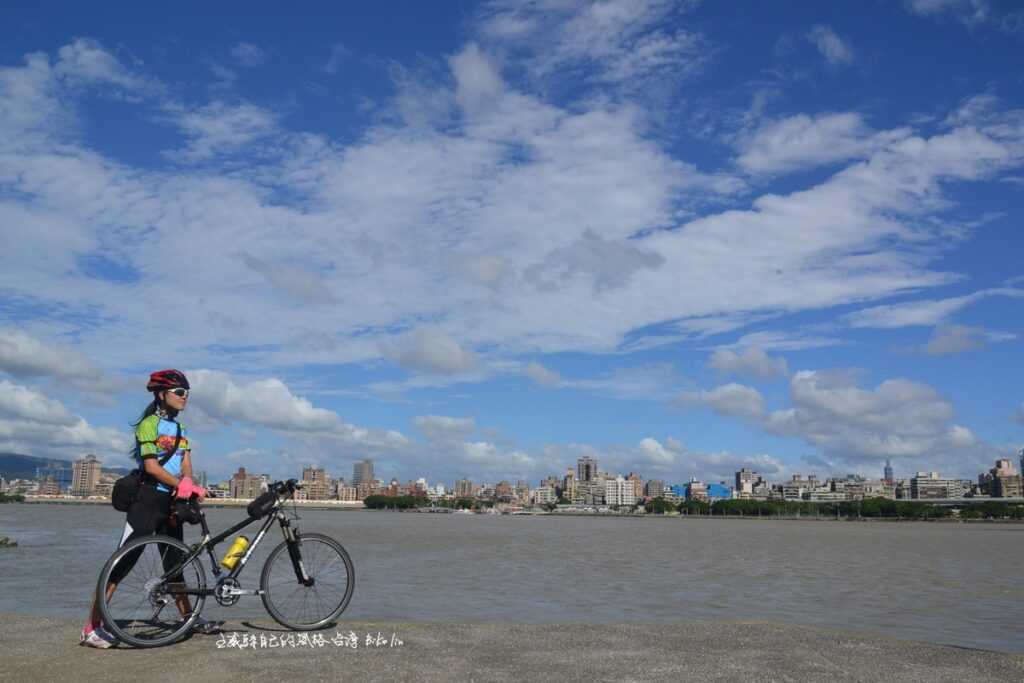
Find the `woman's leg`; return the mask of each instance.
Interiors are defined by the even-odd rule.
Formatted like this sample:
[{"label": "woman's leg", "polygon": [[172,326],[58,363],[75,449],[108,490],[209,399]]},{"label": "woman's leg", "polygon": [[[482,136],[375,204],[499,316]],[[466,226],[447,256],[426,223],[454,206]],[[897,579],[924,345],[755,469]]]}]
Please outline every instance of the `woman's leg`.
[{"label": "woman's leg", "polygon": [[[125,527],[117,547],[119,548],[135,538],[151,535],[156,532],[161,520],[161,512],[165,520],[169,506],[169,495],[158,492],[150,486],[141,486],[139,495],[128,510]],[[120,581],[134,566],[142,550],[140,547],[139,552],[130,553],[117,567],[105,589],[104,599],[109,602]],[[95,593],[85,631],[89,632],[102,623],[102,619]]]}]

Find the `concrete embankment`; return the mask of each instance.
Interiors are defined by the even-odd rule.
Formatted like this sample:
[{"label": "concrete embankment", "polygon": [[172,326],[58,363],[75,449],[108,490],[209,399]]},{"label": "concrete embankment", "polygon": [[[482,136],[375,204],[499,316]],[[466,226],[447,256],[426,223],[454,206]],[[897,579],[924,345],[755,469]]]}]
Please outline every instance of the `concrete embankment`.
[{"label": "concrete embankment", "polygon": [[759,622],[739,622],[671,625],[532,625],[341,622],[337,628],[304,636],[281,630],[271,622],[227,623],[221,636],[197,636],[173,646],[147,650],[116,649],[104,651],[78,647],[79,620],[0,614],[0,681],[44,680],[179,681],[185,680],[380,681],[734,681],[1024,681],[1024,656],[896,640],[875,636]]}]

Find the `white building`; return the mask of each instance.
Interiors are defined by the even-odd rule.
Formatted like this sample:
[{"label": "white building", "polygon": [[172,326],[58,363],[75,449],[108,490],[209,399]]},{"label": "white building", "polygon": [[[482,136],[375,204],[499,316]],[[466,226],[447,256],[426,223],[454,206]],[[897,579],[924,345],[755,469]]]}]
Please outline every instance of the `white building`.
[{"label": "white building", "polygon": [[611,506],[633,506],[636,502],[633,484],[620,475],[613,479],[609,479],[605,480],[605,504]]},{"label": "white building", "polygon": [[549,486],[542,486],[532,491],[532,498],[536,504],[544,504],[555,503],[557,500],[555,489]]}]

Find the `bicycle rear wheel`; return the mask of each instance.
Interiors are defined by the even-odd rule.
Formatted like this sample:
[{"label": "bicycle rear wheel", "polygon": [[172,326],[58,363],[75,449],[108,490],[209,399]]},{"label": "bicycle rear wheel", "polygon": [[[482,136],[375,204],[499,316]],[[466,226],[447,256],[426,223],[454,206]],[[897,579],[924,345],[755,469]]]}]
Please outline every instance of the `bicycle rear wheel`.
[{"label": "bicycle rear wheel", "polygon": [[313,630],[327,627],[347,606],[354,590],[354,569],[349,555],[339,543],[326,535],[310,533],[301,535],[301,543],[298,549],[306,575],[313,579],[313,584],[308,587],[298,580],[287,542],[282,542],[271,552],[262,571],[261,582],[262,599],[269,614],[281,625],[294,630]]},{"label": "bicycle rear wheel", "polygon": [[[151,536],[136,539],[124,545],[111,556],[101,572],[97,587],[97,598],[106,628],[119,640],[135,647],[155,647],[173,643],[185,636],[205,603],[206,576],[199,559],[195,558],[182,566],[175,576],[168,577],[168,572],[176,568],[191,550],[184,543],[168,536]],[[107,585],[113,581],[118,585],[109,599],[105,599]]]}]

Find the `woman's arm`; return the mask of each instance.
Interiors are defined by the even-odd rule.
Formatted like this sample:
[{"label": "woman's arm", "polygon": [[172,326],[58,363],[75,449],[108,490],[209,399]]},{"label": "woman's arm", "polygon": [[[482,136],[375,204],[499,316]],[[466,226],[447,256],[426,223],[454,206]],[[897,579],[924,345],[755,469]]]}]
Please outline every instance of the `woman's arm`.
[{"label": "woman's arm", "polygon": [[181,468],[182,478],[193,478],[193,473],[191,461],[191,450],[187,450],[184,454]]},{"label": "woman's arm", "polygon": [[158,481],[172,488],[176,488],[180,480],[170,473],[161,465],[156,457],[146,457],[143,461],[144,471]]}]

